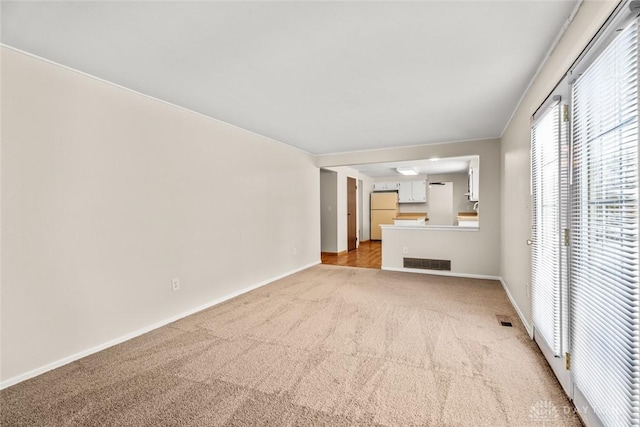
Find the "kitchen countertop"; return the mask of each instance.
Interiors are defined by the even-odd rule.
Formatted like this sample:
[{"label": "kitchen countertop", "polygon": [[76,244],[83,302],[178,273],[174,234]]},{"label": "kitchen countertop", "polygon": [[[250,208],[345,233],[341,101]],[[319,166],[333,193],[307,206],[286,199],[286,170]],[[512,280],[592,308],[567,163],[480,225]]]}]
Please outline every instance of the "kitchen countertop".
[{"label": "kitchen countertop", "polygon": [[397,225],[384,224],[380,225],[381,229],[386,230],[419,231],[431,232],[436,231],[472,232],[476,232],[479,231],[479,227],[465,227],[450,225],[427,225],[429,224],[421,225]]},{"label": "kitchen countertop", "polygon": [[457,219],[459,221],[477,221],[479,220],[479,216],[477,212],[458,212]]},{"label": "kitchen countertop", "polygon": [[392,219],[397,220],[418,220],[423,219],[428,220],[428,216],[427,213],[400,213],[398,217],[395,217]]}]

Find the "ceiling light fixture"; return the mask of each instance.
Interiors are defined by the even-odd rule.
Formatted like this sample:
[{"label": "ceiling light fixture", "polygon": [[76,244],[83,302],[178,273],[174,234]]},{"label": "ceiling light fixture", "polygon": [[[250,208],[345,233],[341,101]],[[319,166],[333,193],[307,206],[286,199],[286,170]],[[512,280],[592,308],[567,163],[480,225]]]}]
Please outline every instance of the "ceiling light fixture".
[{"label": "ceiling light fixture", "polygon": [[395,169],[397,170],[397,172],[403,175],[418,175],[418,173],[416,169],[415,168],[399,167]]}]

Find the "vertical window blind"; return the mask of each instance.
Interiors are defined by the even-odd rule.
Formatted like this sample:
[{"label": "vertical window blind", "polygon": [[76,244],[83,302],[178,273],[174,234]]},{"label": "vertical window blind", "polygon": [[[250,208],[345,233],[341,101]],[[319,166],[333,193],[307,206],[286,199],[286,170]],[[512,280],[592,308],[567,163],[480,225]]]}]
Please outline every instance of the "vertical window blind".
[{"label": "vertical window blind", "polygon": [[561,238],[560,155],[562,142],[561,125],[561,106],[558,100],[546,110],[533,126],[531,131],[532,151],[532,190],[533,194],[532,213],[532,236],[533,240],[532,255],[532,315],[537,341],[541,336],[556,356],[562,353],[561,342]]},{"label": "vertical window blind", "polygon": [[571,219],[570,290],[572,372],[575,383],[605,426],[640,426],[639,406],[640,352],[639,303],[639,261],[638,124],[638,21],[630,23],[572,85],[572,133],[573,155]]}]

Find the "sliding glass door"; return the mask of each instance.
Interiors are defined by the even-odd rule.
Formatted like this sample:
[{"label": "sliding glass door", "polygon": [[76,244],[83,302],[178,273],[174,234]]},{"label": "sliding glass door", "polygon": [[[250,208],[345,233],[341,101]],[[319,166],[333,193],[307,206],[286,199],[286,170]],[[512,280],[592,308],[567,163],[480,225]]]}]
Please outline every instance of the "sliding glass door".
[{"label": "sliding glass door", "polygon": [[566,244],[568,200],[568,128],[567,105],[562,103],[562,96],[556,95],[549,106],[545,106],[535,118],[531,133],[532,147],[532,276],[532,313],[534,328],[534,338],[567,393],[571,393],[571,378],[566,369],[565,355],[568,333],[568,308],[567,249]]},{"label": "sliding glass door", "polygon": [[638,22],[633,20],[578,78],[572,86],[573,108],[572,133],[574,156],[571,220],[571,327],[572,370],[576,387],[594,409],[600,420],[605,426],[637,426],[640,422],[638,398],[640,376],[639,284],[638,103]]},{"label": "sliding glass door", "polygon": [[627,12],[625,16],[615,18],[606,33],[576,64],[533,118],[531,135],[532,187],[532,313],[535,339],[563,387],[588,425],[619,426],[640,426],[640,191],[638,118],[640,35],[638,18]]}]

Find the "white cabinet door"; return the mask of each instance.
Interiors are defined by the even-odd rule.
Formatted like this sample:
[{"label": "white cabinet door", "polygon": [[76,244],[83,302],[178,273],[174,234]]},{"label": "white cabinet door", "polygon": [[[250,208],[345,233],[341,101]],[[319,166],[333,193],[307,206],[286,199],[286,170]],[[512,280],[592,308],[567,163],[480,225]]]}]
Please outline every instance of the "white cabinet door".
[{"label": "white cabinet door", "polygon": [[406,181],[404,182],[400,182],[399,185],[399,194],[398,192],[399,199],[399,203],[409,203],[413,201],[413,197],[412,182],[410,181]]},{"label": "white cabinet door", "polygon": [[479,201],[479,183],[478,168],[472,166],[469,170],[469,177],[468,192],[469,190],[468,197],[469,201],[475,201],[473,202]]},{"label": "white cabinet door", "polygon": [[399,188],[399,182],[386,182],[387,188],[385,189],[393,191],[394,190],[398,190]]},{"label": "white cabinet door", "polygon": [[426,202],[426,180],[421,180],[419,181],[412,181],[412,196],[413,202]]}]

